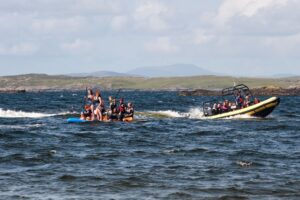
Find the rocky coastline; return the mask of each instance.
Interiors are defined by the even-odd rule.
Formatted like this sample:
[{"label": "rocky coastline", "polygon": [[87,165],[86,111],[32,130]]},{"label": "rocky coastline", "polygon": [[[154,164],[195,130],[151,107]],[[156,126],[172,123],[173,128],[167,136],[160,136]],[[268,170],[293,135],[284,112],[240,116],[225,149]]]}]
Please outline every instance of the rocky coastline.
[{"label": "rocky coastline", "polygon": [[[271,87],[262,87],[260,88],[255,88],[251,89],[252,94],[255,96],[300,96],[300,88],[294,87],[296,88],[291,88]],[[179,92],[178,91],[178,95],[183,96],[220,96],[221,94],[221,90],[209,90],[201,89],[197,89],[195,90],[183,90]]]},{"label": "rocky coastline", "polygon": [[0,93],[24,93],[27,91],[24,89],[0,89]]}]

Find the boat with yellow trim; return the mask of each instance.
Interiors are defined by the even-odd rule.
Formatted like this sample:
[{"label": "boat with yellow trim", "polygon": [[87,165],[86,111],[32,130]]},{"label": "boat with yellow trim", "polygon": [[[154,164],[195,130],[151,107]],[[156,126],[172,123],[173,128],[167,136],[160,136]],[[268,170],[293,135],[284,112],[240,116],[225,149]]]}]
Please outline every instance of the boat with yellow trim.
[{"label": "boat with yellow trim", "polygon": [[246,115],[263,118],[267,116],[278,106],[280,102],[280,98],[276,97],[272,97],[260,102],[255,101],[256,99],[252,94],[250,90],[246,85],[242,84],[233,87],[225,88],[222,92],[222,102],[227,101],[228,97],[229,96],[236,97],[238,93],[242,96],[248,96],[249,100],[249,104],[247,106],[237,109],[238,108],[231,109],[231,107],[228,111],[224,112],[214,112],[215,106],[216,104],[220,104],[220,101],[215,100],[206,102],[203,103],[203,108],[204,116],[209,119],[217,119],[231,117],[239,115]]}]

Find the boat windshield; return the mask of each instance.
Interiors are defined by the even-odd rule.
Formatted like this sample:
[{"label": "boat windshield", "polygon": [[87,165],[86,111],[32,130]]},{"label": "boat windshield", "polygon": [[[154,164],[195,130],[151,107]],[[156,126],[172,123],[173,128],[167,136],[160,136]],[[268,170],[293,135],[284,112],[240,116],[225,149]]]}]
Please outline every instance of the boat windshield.
[{"label": "boat windshield", "polygon": [[223,99],[224,99],[229,96],[234,97],[239,93],[243,96],[247,96],[247,95],[251,97],[253,96],[250,90],[247,86],[243,84],[241,84],[231,87],[226,88],[222,90],[222,95]]}]

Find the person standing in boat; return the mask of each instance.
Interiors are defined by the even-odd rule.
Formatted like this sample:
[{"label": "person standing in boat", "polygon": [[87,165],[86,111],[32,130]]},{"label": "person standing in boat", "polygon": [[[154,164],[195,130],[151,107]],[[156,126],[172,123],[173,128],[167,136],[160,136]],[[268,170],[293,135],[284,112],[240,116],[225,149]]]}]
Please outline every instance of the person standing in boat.
[{"label": "person standing in boat", "polygon": [[93,106],[95,110],[94,111],[95,116],[96,114],[97,120],[102,121],[103,119],[103,113],[105,112],[105,108],[104,101],[101,96],[101,94],[99,90],[97,90],[93,99]]},{"label": "person standing in boat", "polygon": [[235,98],[236,104],[238,109],[244,108],[243,107],[244,99],[243,98],[240,92],[241,91],[238,91]]},{"label": "person standing in boat", "polygon": [[93,122],[94,118],[94,103],[93,105],[94,99],[94,94],[92,89],[88,89],[87,91],[86,102],[85,104],[90,107],[89,108],[91,111],[91,113],[90,120],[92,120]]}]

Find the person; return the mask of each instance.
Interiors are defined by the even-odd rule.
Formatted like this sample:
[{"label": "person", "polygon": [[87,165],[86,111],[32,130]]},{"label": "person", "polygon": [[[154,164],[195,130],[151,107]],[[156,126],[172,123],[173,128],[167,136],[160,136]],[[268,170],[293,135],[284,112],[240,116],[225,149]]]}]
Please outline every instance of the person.
[{"label": "person", "polygon": [[87,105],[84,106],[84,110],[85,111],[81,112],[80,119],[85,120],[91,120],[92,116],[91,106]]},{"label": "person", "polygon": [[119,102],[118,113],[118,120],[122,121],[124,117],[126,109],[126,103],[125,105],[124,100],[122,97]]},{"label": "person", "polygon": [[94,96],[93,91],[92,89],[88,89],[86,99],[86,105],[90,106],[90,109],[92,113],[91,114],[91,119],[93,122],[94,118]]},{"label": "person", "polygon": [[236,95],[235,101],[236,101],[237,108],[239,109],[243,107],[243,104],[244,100],[240,92],[238,91]]},{"label": "person", "polygon": [[107,115],[108,113],[108,117],[111,121],[112,120],[118,119],[118,115],[117,117],[118,113],[117,110],[116,99],[111,96],[109,96],[109,107],[108,111]]},{"label": "person", "polygon": [[125,116],[125,118],[128,117],[133,117],[134,113],[134,111],[133,104],[130,102],[128,102],[127,107],[125,110],[124,118]]},{"label": "person", "polygon": [[218,114],[217,105],[218,104],[214,103],[212,109],[212,113],[213,115]]},{"label": "person", "polygon": [[258,98],[254,98],[254,104],[256,104],[260,103],[260,100]]},{"label": "person", "polygon": [[228,100],[225,100],[223,103],[222,108],[221,108],[223,113],[226,112],[228,112],[229,111]]},{"label": "person", "polygon": [[244,104],[243,102],[243,107],[248,107],[250,104],[250,96],[248,93],[245,97]]},{"label": "person", "polygon": [[233,111],[237,109],[237,107],[235,103],[231,103],[230,109]]},{"label": "person", "polygon": [[220,103],[218,103],[217,106],[217,113],[219,114],[223,113],[222,112],[221,106],[222,107]]},{"label": "person", "polygon": [[93,99],[93,104],[95,111],[94,109],[94,113],[97,117],[97,120],[102,121],[103,119],[103,114],[105,111],[105,107],[104,102],[101,96],[101,94],[99,90],[97,90]]}]

